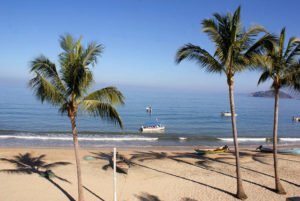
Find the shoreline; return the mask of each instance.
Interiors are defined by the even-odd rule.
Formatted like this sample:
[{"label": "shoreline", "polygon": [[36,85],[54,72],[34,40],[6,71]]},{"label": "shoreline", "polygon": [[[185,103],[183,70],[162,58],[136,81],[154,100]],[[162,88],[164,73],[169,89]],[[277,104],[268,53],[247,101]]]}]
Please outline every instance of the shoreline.
[{"label": "shoreline", "polygon": [[[101,150],[105,151],[107,150],[111,150],[115,147],[120,150],[125,151],[134,151],[138,150],[147,151],[194,151],[194,149],[200,147],[204,149],[210,149],[220,147],[217,145],[193,145],[189,146],[185,145],[174,145],[170,146],[168,145],[164,146],[158,145],[134,145],[130,146],[126,145],[122,146],[107,145],[105,146],[79,146],[79,150]],[[0,150],[11,149],[39,149],[43,150],[48,149],[69,150],[73,150],[73,145],[71,146],[23,146],[17,145],[19,146],[0,146]],[[259,145],[255,144],[239,144],[239,147],[240,151],[255,151],[256,149]],[[300,149],[300,143],[298,144],[279,144],[277,145],[278,149],[286,149],[284,148],[291,149]],[[234,146],[232,145],[228,145],[230,150],[234,152]],[[263,146],[266,147],[272,148],[272,144],[267,144]],[[226,144],[225,142],[224,145]]]}]

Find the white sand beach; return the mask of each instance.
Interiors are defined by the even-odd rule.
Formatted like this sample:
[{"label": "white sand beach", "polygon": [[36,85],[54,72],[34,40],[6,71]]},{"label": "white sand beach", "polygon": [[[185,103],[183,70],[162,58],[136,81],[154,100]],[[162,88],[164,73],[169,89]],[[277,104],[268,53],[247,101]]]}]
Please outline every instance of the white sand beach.
[{"label": "white sand beach", "polygon": [[[236,191],[235,166],[233,152],[200,156],[194,154],[193,150],[187,151],[177,151],[173,148],[168,150],[157,150],[153,151],[145,150],[122,150],[118,152],[131,160],[132,164],[127,175],[118,173],[117,178],[117,192],[118,200],[123,201],[211,201],[237,200],[233,195]],[[0,148],[0,158],[16,160],[15,156],[21,156],[17,161],[33,165],[16,167],[13,161],[0,161],[1,170],[9,169],[20,171],[9,173],[0,171],[0,201],[51,201],[56,200],[67,201],[73,198],[77,200],[76,168],[75,164],[74,153],[72,149],[56,149]],[[284,200],[288,197],[300,196],[300,155],[286,155],[280,154],[279,158],[282,183],[288,195],[279,195],[273,192],[274,184],[272,158],[272,154],[261,153],[250,150],[242,150],[241,155],[243,185],[250,201]],[[84,195],[86,200],[93,201],[104,200],[108,201],[113,200],[113,171],[108,162],[112,151],[104,150],[80,150],[83,181],[85,188]],[[51,178],[52,182],[33,172],[40,166],[44,166],[55,162],[58,167],[48,167],[57,176]],[[40,159],[45,163],[34,163],[34,158],[46,155]],[[95,160],[83,160],[86,155],[95,156]]]}]

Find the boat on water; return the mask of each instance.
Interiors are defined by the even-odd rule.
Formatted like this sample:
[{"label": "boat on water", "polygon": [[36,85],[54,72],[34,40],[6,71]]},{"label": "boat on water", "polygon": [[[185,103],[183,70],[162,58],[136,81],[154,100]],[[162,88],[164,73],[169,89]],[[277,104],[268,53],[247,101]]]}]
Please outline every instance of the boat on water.
[{"label": "boat on water", "polygon": [[[231,112],[222,112],[221,115],[227,117],[231,117],[232,116]],[[234,115],[237,116],[237,114]]]},{"label": "boat on water", "polygon": [[294,115],[293,120],[294,121],[300,121],[300,117],[295,117]]},{"label": "boat on water", "polygon": [[140,131],[143,132],[163,132],[165,129],[165,124],[161,123],[163,122],[156,121],[154,122],[149,122],[141,126]]},{"label": "boat on water", "polygon": [[152,113],[152,109],[151,106],[147,106],[149,107],[146,107],[146,111],[149,113]]},{"label": "boat on water", "polygon": [[[287,153],[300,154],[300,149],[287,149],[285,150],[279,149],[278,148],[277,153]],[[273,153],[273,149],[271,148],[263,147],[263,145],[261,145],[255,149],[265,153]]]},{"label": "boat on water", "polygon": [[229,149],[228,145],[224,145],[224,146],[216,148],[217,149],[204,149],[196,148],[195,150],[196,154],[201,154],[199,155],[208,154],[213,154],[225,152],[230,150]]}]

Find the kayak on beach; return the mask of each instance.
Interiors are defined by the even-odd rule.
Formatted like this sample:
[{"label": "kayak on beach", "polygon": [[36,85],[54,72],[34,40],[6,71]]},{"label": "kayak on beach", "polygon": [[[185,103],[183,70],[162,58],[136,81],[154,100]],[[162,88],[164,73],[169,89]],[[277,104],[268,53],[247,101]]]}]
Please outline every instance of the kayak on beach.
[{"label": "kayak on beach", "polygon": [[[283,150],[279,149],[278,148],[277,153],[291,153],[300,154],[300,149],[291,149]],[[263,147],[263,145],[261,145],[255,149],[265,153],[273,153],[273,149],[271,148]]]},{"label": "kayak on beach", "polygon": [[224,145],[224,146],[216,148],[217,149],[202,149],[196,148],[195,150],[197,155],[198,154],[202,154],[200,155],[207,154],[211,154],[220,153],[224,152],[229,151],[229,147],[226,145]]}]

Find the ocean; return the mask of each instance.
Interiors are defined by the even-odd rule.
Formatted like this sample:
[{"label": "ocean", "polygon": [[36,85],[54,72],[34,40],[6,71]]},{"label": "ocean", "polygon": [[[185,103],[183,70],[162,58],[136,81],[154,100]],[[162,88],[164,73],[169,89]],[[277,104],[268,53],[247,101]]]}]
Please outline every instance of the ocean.
[{"label": "ocean", "polygon": [[[94,148],[118,146],[174,146],[221,145],[227,144],[232,145],[231,117],[222,117],[221,112],[230,110],[228,94],[216,94],[152,91],[124,90],[123,93],[126,98],[125,105],[117,108],[124,125],[124,132],[113,124],[106,121],[79,113],[77,120],[77,127],[79,134],[79,145],[83,147]],[[71,124],[69,118],[58,113],[58,109],[46,103],[42,104],[32,94],[29,88],[21,87],[2,87],[0,89],[0,147],[72,147]],[[272,138],[274,98],[260,98],[250,97],[246,94],[235,94],[239,144],[270,144],[265,138]],[[279,144],[300,144],[300,122],[292,122],[293,116],[300,116],[300,99],[279,99],[279,126],[278,130]],[[140,133],[139,129],[144,123],[153,121],[157,119],[167,125],[164,133]],[[146,106],[152,106],[152,115],[146,112]]]}]

